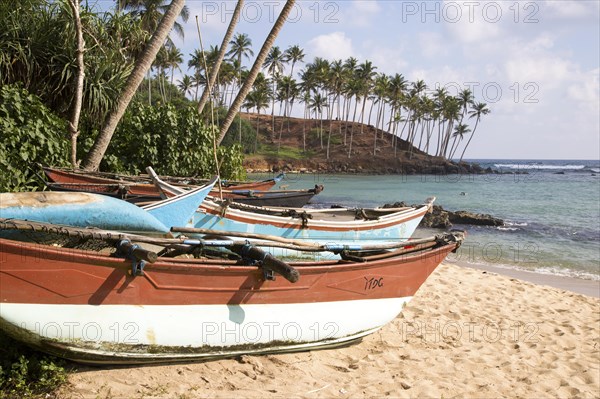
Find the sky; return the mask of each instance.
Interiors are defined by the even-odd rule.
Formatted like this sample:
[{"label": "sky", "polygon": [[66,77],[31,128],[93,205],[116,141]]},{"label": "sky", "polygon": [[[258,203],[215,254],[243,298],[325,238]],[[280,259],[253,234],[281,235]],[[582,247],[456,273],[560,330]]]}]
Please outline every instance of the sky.
[{"label": "sky", "polygon": [[[400,73],[411,82],[422,78],[431,90],[444,86],[452,95],[465,88],[473,90],[476,101],[487,103],[492,113],[483,117],[465,157],[475,159],[600,159],[600,0],[502,1],[403,1],[399,0],[331,1],[298,1],[275,43],[283,50],[292,45],[300,45],[306,54],[305,63],[319,56],[330,60],[354,57],[360,61],[371,60],[378,71],[388,74]],[[190,12],[183,39],[173,36],[177,45],[186,56],[199,47],[196,19],[200,22],[204,46],[220,45],[235,6],[235,1],[189,1],[185,2]],[[285,2],[274,0],[246,1],[235,32],[247,33],[253,41],[253,49],[256,55]],[[250,67],[253,60],[246,60],[244,64]]]}]

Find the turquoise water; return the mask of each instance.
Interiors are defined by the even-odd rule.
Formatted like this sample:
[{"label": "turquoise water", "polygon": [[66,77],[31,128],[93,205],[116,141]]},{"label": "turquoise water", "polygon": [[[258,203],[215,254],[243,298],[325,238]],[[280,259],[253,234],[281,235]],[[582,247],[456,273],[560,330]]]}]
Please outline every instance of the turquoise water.
[{"label": "turquoise water", "polygon": [[[311,203],[311,207],[328,207],[335,204],[354,207],[372,207],[399,201],[417,205],[432,195],[437,198],[435,203],[449,210],[465,210],[480,213],[488,213],[505,220],[508,224],[503,227],[480,227],[455,225],[454,228],[467,230],[469,236],[463,247],[451,260],[485,264],[600,280],[600,161],[536,161],[480,160],[479,165],[511,173],[507,174],[425,176],[390,175],[386,176],[311,174],[288,174],[278,187],[293,189],[308,188],[321,183],[325,188]],[[437,232],[429,229],[419,229],[415,235],[422,236]],[[511,174],[516,171],[528,174]]]}]

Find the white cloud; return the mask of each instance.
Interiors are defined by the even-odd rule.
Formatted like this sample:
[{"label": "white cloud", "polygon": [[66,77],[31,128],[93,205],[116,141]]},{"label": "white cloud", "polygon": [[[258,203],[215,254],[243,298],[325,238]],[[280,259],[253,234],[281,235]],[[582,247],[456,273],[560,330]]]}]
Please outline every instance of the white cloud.
[{"label": "white cloud", "polygon": [[403,55],[402,50],[398,47],[388,48],[380,46],[371,47],[367,55],[366,59],[371,60],[376,67],[377,65],[377,72],[389,74],[404,73],[408,64]]},{"label": "white cloud", "polygon": [[367,27],[373,24],[373,22],[381,10],[381,8],[377,0],[355,0],[350,2],[346,1],[337,3],[328,3],[324,2],[325,5],[341,4],[342,10],[340,17],[340,21],[346,26],[352,26]]},{"label": "white cloud", "polygon": [[478,43],[486,43],[501,36],[502,32],[501,25],[504,13],[501,3],[494,1],[472,2],[474,1],[458,1],[444,0],[439,10],[440,18],[448,32],[461,42],[469,44]]},{"label": "white cloud", "polygon": [[600,3],[597,1],[565,1],[547,0],[539,5],[541,9],[545,11],[551,17],[562,19],[574,19],[579,20],[593,18],[597,21],[598,12],[600,11]]},{"label": "white cloud", "polygon": [[597,68],[591,71],[579,74],[574,77],[576,81],[568,86],[567,92],[569,98],[580,103],[584,106],[588,106],[591,112],[598,114],[600,107],[600,69]]},{"label": "white cloud", "polygon": [[432,58],[444,56],[448,55],[449,51],[449,46],[447,42],[440,33],[431,31],[427,31],[423,32],[419,32],[417,39],[421,53],[424,57],[428,58]]},{"label": "white cloud", "polygon": [[343,32],[335,32],[328,34],[320,35],[307,42],[309,48],[308,51],[313,57],[322,57],[329,60],[340,59],[345,59],[351,56],[356,56],[353,48],[351,39]]}]

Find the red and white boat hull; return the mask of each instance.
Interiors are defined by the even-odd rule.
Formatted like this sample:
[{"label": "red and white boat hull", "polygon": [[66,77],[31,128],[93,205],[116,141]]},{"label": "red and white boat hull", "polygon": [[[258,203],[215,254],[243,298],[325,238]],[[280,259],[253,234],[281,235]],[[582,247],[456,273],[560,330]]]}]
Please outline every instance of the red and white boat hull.
[{"label": "red and white boat hull", "polygon": [[24,243],[0,239],[0,327],[16,338],[48,352],[78,361],[93,363],[137,363],[186,360],[235,355],[242,353],[265,353],[341,345],[373,332],[394,318],[436,267],[457,244],[451,243],[424,251],[365,262],[335,261],[291,263],[300,273],[300,280],[293,284],[279,276],[274,280],[265,280],[263,271],[255,266],[240,265],[233,261],[161,258],[145,267],[143,276],[130,276],[130,261],[90,252]]}]

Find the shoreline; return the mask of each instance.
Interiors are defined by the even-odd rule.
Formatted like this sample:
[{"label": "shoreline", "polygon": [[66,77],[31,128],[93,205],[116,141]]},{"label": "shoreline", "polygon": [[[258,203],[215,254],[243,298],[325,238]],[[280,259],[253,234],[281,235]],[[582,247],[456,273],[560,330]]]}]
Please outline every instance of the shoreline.
[{"label": "shoreline", "polygon": [[567,276],[537,273],[532,271],[526,271],[515,268],[506,268],[483,264],[475,264],[457,261],[452,261],[451,264],[464,268],[479,270],[513,278],[543,286],[547,286],[584,295],[595,298],[600,298],[600,281],[590,280]]}]

